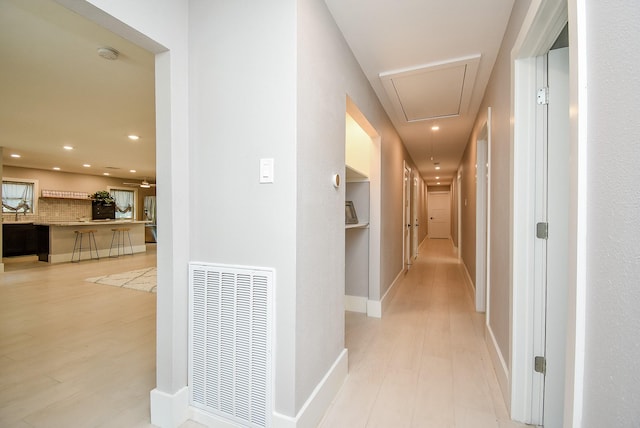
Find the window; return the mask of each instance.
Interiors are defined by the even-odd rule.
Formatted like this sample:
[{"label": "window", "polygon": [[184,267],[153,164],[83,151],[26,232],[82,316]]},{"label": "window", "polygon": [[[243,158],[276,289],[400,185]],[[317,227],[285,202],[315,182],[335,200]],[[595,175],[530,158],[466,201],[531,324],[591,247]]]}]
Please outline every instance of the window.
[{"label": "window", "polygon": [[135,219],[135,212],[136,190],[128,190],[111,188],[110,191],[111,196],[114,198],[116,206],[115,215],[115,219]]},{"label": "window", "polygon": [[14,213],[35,214],[36,202],[35,196],[37,191],[37,181],[33,180],[3,178],[2,185],[2,213]]}]

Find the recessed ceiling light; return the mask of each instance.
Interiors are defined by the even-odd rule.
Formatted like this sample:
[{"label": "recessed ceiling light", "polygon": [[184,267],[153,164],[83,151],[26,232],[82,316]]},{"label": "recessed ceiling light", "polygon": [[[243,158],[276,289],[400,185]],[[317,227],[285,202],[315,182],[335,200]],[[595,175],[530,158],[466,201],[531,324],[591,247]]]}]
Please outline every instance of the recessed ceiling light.
[{"label": "recessed ceiling light", "polygon": [[19,158],[22,156],[18,154],[11,154],[10,156],[13,158]]},{"label": "recessed ceiling light", "polygon": [[438,176],[435,177],[437,180],[441,178]]},{"label": "recessed ceiling light", "polygon": [[430,128],[434,131],[436,131],[440,129],[440,127],[439,126],[435,125]]},{"label": "recessed ceiling light", "polygon": [[141,138],[137,135],[131,134],[133,135],[128,135],[128,138],[134,141],[140,140],[138,139]]},{"label": "recessed ceiling light", "polygon": [[104,172],[103,175],[107,176],[111,175],[107,172]]},{"label": "recessed ceiling light", "polygon": [[437,170],[440,170],[440,166],[435,166],[436,171]]},{"label": "recessed ceiling light", "polygon": [[442,183],[438,182],[437,181],[437,185],[440,185]]},{"label": "recessed ceiling light", "polygon": [[66,145],[62,147],[66,150],[73,150],[74,148],[75,147],[68,145]]},{"label": "recessed ceiling light", "polygon": [[54,167],[51,169],[58,171],[60,171],[61,168],[59,167]]},{"label": "recessed ceiling light", "polygon": [[130,172],[131,173],[135,173],[138,172],[134,169],[131,169]]},{"label": "recessed ceiling light", "polygon": [[82,166],[86,168],[88,168],[92,166],[89,164],[83,164]]}]

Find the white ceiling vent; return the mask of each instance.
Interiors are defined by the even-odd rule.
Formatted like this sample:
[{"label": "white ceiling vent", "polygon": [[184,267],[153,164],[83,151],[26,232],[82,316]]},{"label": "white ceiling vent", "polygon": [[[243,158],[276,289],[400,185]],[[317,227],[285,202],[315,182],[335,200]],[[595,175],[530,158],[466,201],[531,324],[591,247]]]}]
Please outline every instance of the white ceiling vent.
[{"label": "white ceiling vent", "polygon": [[464,114],[469,104],[481,56],[477,55],[388,72],[380,73],[379,77],[400,119],[407,122],[412,122],[447,117],[458,116]]}]

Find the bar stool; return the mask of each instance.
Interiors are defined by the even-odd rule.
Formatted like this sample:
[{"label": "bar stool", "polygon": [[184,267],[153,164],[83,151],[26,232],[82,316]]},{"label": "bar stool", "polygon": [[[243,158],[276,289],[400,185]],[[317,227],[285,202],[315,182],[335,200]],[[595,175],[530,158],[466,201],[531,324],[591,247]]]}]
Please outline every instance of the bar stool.
[{"label": "bar stool", "polygon": [[[111,229],[113,233],[112,234],[112,239],[109,252],[109,257],[120,257],[120,249],[122,246],[122,254],[127,255],[126,251],[125,242],[125,231],[128,238],[130,249],[130,253],[127,254],[133,255],[133,250],[129,230],[131,228],[123,227]],[[114,240],[115,240],[117,252],[117,255],[111,255],[113,247]]]},{"label": "bar stool", "polygon": [[[74,247],[73,249],[71,262],[80,262],[82,253],[83,245],[83,239],[84,235],[88,235],[89,245],[90,259],[94,259],[92,249],[92,245],[95,252],[95,258],[99,259],[98,249],[94,233],[98,231],[94,229],[86,229],[84,230],[78,230],[74,231],[75,235]],[[78,259],[74,261],[75,257],[76,250],[78,250]]]}]

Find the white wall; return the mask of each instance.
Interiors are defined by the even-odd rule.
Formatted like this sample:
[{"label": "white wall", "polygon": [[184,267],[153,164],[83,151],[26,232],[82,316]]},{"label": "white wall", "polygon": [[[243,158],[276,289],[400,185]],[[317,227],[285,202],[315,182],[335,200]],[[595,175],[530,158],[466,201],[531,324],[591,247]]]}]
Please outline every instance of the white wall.
[{"label": "white wall", "polygon": [[[190,201],[188,174],[189,169],[187,144],[189,140],[188,121],[188,102],[187,44],[188,10],[186,1],[160,0],[143,0],[133,3],[126,0],[89,0],[85,1],[57,0],[66,6],[156,53],[156,151],[158,222],[158,255],[157,350],[157,391],[170,397],[183,391],[187,381],[187,263],[189,259],[189,248],[188,219],[184,212]],[[171,410],[159,409],[170,413],[168,417],[178,421],[184,415],[172,415]]]},{"label": "white wall", "polygon": [[[476,138],[487,120],[487,110],[490,106],[492,110],[491,137],[491,167],[490,234],[491,248],[489,269],[491,274],[487,298],[490,310],[488,314],[487,325],[494,342],[489,344],[504,362],[509,362],[511,357],[510,320],[510,308],[511,284],[509,263],[511,247],[510,214],[512,204],[509,187],[511,171],[512,138],[510,134],[511,112],[511,51],[530,4],[528,0],[515,1],[507,29],[498,55],[466,149],[461,163],[463,180],[460,188],[462,209],[462,252],[463,260],[472,278],[475,278],[475,245],[476,239],[475,182]],[[495,367],[504,388],[508,389],[506,367]],[[509,397],[509,390],[503,390],[504,397]]]},{"label": "white wall", "polygon": [[587,125],[587,153],[588,175],[587,182],[586,317],[584,365],[584,399],[582,427],[620,426],[637,426],[640,416],[640,359],[640,281],[640,193],[637,188],[640,181],[640,151],[638,144],[640,137],[640,104],[637,97],[640,92],[640,78],[637,71],[640,63],[640,8],[635,0],[618,1],[614,4],[588,0],[585,7],[587,24],[586,43],[587,88],[585,94],[588,98]]},{"label": "white wall", "polygon": [[[189,40],[190,100],[190,178],[194,196],[184,211],[190,218],[191,258],[198,261],[276,268],[275,313],[276,352],[275,365],[275,410],[286,415],[295,415],[294,390],[296,359],[295,353],[296,243],[296,111],[295,1],[286,1],[257,3],[248,8],[243,2],[215,1],[191,1],[190,6]],[[274,158],[274,184],[259,184],[259,163],[261,158]]]},{"label": "white wall", "polygon": [[[398,136],[333,20],[324,2],[320,0],[298,0],[298,67],[297,222],[297,306],[298,310],[297,345],[298,365],[296,369],[297,398],[296,407],[301,405],[333,362],[344,345],[344,316],[342,311],[344,288],[344,185],[337,190],[331,184],[332,175],[339,172],[344,178],[345,152],[345,113],[348,95],[381,138],[382,160],[382,188],[381,289],[368,299],[379,299],[402,268],[402,164],[405,159],[412,164]],[[387,175],[389,171],[399,171],[395,174]],[[396,217],[400,222],[392,223]]]},{"label": "white wall", "polygon": [[[413,164],[322,0],[291,0],[256,3],[200,0],[171,1],[90,0],[95,5],[127,24],[128,29],[106,16],[99,17],[121,32],[142,32],[158,43],[148,43],[157,54],[158,198],[160,213],[158,260],[159,271],[157,400],[173,403],[184,399],[187,370],[187,261],[192,260],[272,267],[276,269],[275,411],[294,419],[344,348],[344,192],[344,186],[337,190],[331,186],[331,176],[337,172],[344,174],[345,156],[344,148],[346,99],[348,94],[381,137],[382,175],[381,291],[381,296],[402,269],[402,162]],[[275,159],[275,183],[258,184],[258,161],[265,156]],[[156,406],[155,412],[166,412],[174,422],[182,416]],[[101,11],[85,10],[84,15],[101,15]],[[78,7],[77,2],[60,0]]]}]

